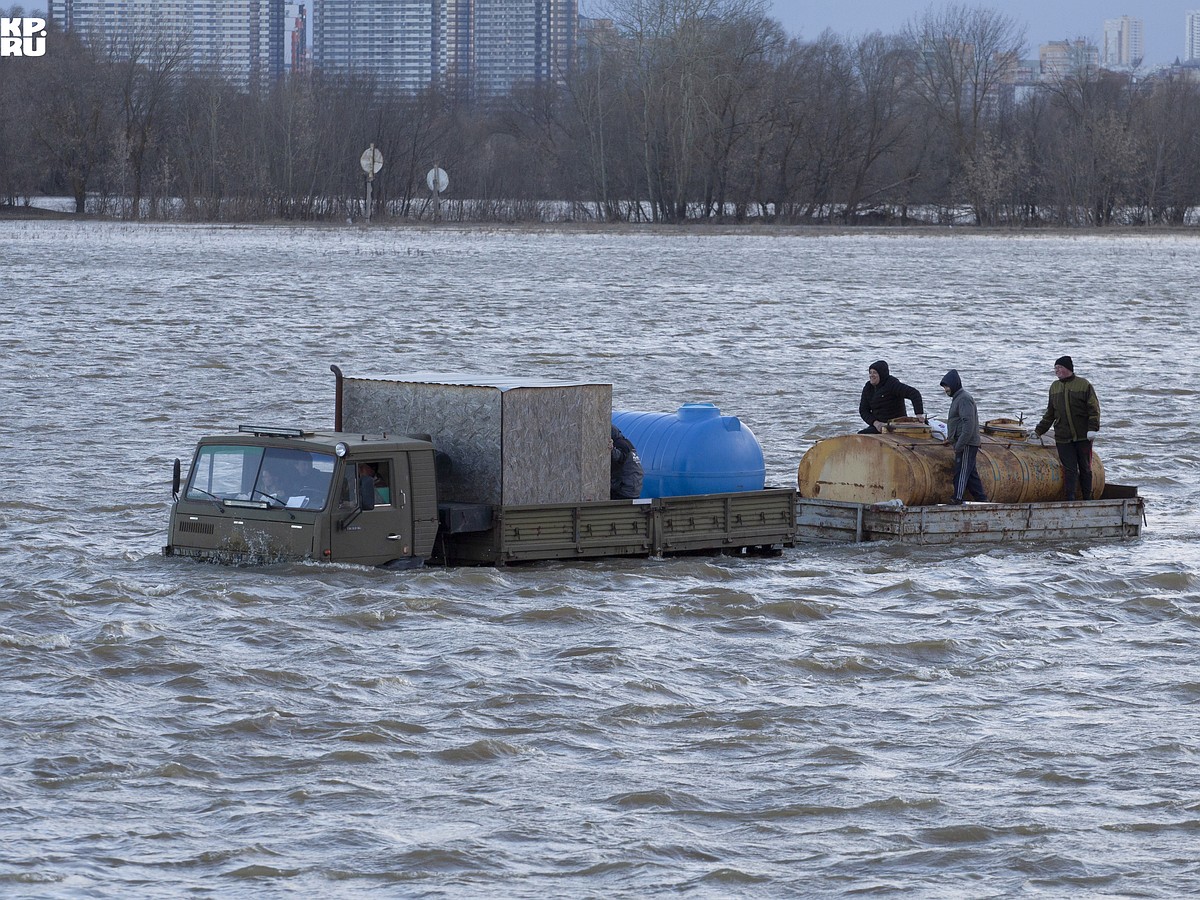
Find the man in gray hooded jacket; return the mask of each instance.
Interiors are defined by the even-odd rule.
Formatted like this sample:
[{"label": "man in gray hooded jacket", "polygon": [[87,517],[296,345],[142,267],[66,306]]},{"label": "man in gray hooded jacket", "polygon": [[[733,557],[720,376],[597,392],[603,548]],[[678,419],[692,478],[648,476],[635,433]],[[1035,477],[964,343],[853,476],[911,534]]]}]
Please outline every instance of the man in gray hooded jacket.
[{"label": "man in gray hooded jacket", "polygon": [[980,444],[977,407],[973,398],[963,387],[958,371],[952,368],[942,379],[940,384],[946,394],[952,398],[947,419],[947,436],[946,445],[953,445],[955,454],[952,504],[963,504],[964,494],[968,490],[977,501],[988,502],[976,468],[977,456]]}]

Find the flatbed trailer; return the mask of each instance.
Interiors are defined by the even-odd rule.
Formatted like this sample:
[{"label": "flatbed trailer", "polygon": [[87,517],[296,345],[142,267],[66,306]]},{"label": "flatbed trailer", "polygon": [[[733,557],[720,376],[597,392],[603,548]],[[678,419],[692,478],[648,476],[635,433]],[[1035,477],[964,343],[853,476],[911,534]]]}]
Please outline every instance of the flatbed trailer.
[{"label": "flatbed trailer", "polygon": [[826,543],[884,541],[913,544],[979,544],[1029,541],[1054,542],[1137,539],[1145,522],[1145,503],[1133,486],[1107,485],[1100,500],[1020,503],[969,503],[957,505],[904,506],[900,504],[866,504],[803,498],[797,500],[797,541]]}]

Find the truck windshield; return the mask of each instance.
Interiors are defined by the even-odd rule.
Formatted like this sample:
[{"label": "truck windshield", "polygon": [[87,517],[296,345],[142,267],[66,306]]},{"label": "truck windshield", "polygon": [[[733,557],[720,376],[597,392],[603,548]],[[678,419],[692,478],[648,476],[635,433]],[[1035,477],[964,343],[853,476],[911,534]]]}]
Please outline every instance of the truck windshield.
[{"label": "truck windshield", "polygon": [[322,509],[328,497],[335,461],[334,455],[295,449],[230,445],[205,445],[200,448],[190,474],[185,497],[189,500],[228,500],[257,501],[274,507]]}]

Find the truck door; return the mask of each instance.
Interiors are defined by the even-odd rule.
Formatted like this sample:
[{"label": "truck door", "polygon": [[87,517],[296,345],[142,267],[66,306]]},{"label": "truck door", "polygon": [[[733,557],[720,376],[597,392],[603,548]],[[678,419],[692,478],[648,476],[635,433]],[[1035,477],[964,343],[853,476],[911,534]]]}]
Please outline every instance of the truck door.
[{"label": "truck door", "polygon": [[[348,459],[344,468],[338,513],[334,520],[330,537],[332,560],[372,565],[378,565],[412,555],[413,540],[412,517],[407,453],[400,453],[384,457],[367,457]],[[374,487],[374,509],[357,511],[361,507],[359,492],[363,476],[370,477]]]}]

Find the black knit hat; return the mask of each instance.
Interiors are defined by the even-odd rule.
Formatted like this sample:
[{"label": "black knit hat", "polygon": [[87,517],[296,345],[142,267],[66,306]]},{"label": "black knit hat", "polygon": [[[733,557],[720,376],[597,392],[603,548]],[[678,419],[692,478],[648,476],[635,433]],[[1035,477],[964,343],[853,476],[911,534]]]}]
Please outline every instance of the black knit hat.
[{"label": "black knit hat", "polygon": [[1069,355],[1065,355],[1058,358],[1055,362],[1055,366],[1061,366],[1073,372],[1074,372],[1074,368],[1072,359]]},{"label": "black knit hat", "polygon": [[870,365],[869,368],[875,370],[879,375],[881,380],[885,380],[890,376],[889,367],[887,362],[883,360],[878,360]]}]

